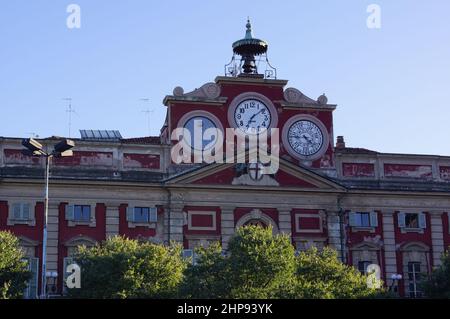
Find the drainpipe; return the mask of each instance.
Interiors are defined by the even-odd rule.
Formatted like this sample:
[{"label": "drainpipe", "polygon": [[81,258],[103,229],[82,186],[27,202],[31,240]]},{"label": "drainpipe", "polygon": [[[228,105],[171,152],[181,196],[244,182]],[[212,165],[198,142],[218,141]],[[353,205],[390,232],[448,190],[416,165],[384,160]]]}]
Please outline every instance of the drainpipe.
[{"label": "drainpipe", "polygon": [[165,188],[168,194],[167,206],[168,212],[167,216],[168,216],[167,232],[168,236],[168,245],[170,245],[171,237],[171,231],[170,227],[171,217],[171,208],[172,194],[170,189],[169,188]]},{"label": "drainpipe", "polygon": [[345,223],[344,225],[345,217],[345,212],[341,206],[341,197],[339,196],[337,201],[339,212],[338,212],[340,228],[340,239],[341,243],[340,247],[341,257],[341,261],[342,263],[346,263],[345,252],[346,241],[345,234]]}]

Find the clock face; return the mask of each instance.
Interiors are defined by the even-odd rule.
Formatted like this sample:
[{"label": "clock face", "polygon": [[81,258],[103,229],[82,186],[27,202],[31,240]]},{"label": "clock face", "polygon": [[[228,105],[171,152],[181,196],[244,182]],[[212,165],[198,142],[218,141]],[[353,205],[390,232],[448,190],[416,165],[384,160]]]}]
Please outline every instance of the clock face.
[{"label": "clock face", "polygon": [[265,130],[269,128],[272,120],[271,114],[268,107],[264,103],[257,99],[248,99],[239,103],[236,108],[234,114],[234,119],[236,126],[246,133],[258,133]]},{"label": "clock face", "polygon": [[295,122],[289,127],[288,132],[288,142],[292,149],[297,153],[303,156],[311,156],[319,152],[322,147],[324,140],[323,132],[321,130],[316,124],[311,121],[307,120],[300,120]]},{"label": "clock face", "polygon": [[214,122],[210,119],[204,116],[194,116],[187,120],[183,127],[190,131],[191,139],[186,141],[188,145],[195,149],[200,150],[206,149],[212,146],[210,145],[215,143],[217,138],[217,132],[211,140],[207,140],[203,139],[203,135],[207,129],[214,129],[217,131],[217,127]]}]

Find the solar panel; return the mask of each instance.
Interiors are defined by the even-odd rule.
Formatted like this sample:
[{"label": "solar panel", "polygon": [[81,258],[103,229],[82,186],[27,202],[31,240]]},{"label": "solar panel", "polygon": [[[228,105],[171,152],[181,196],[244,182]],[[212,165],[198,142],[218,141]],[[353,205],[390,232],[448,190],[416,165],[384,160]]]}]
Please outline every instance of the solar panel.
[{"label": "solar panel", "polygon": [[80,130],[81,139],[86,140],[91,140],[116,141],[122,139],[122,137],[119,131],[117,130]]}]

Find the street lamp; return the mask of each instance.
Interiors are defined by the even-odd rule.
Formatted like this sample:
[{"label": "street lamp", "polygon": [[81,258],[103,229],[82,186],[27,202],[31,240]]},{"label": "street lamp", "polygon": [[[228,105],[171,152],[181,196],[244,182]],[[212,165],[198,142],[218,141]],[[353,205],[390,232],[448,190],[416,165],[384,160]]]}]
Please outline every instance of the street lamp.
[{"label": "street lamp", "polygon": [[27,149],[22,151],[23,155],[45,157],[45,190],[44,209],[43,232],[42,260],[41,279],[41,291],[40,298],[43,299],[47,298],[46,291],[46,267],[47,235],[48,204],[49,169],[50,165],[50,161],[52,157],[65,157],[74,155],[71,149],[75,146],[74,140],[65,139],[54,146],[54,150],[50,153],[44,151],[42,144],[32,138],[22,140],[22,145]]},{"label": "street lamp", "polygon": [[402,279],[402,275],[400,274],[392,274],[391,276],[392,282],[391,287],[390,285],[389,291],[392,291],[395,287],[394,292],[397,292],[398,284],[398,282]]},{"label": "street lamp", "polygon": [[47,285],[47,290],[46,290],[49,296],[49,292],[53,294],[57,293],[56,292],[56,285],[58,274],[56,271],[51,271],[53,272],[48,271],[47,273],[46,271]]}]

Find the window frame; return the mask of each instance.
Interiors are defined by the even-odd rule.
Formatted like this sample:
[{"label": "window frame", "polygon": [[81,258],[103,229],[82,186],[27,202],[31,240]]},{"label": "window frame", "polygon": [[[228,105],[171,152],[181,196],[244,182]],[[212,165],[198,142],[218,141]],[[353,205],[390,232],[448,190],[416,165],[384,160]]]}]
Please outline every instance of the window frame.
[{"label": "window frame", "polygon": [[[32,201],[15,201],[8,203],[8,209],[7,226],[13,226],[19,224],[31,226],[36,226],[36,221],[35,216],[36,202]],[[19,218],[16,218],[14,210],[15,210],[16,204],[20,206]],[[24,207],[28,205],[28,211],[27,218],[24,218]]]},{"label": "window frame", "polygon": [[[420,290],[418,288],[423,279],[422,278],[421,267],[421,263],[416,261],[411,261],[413,262],[408,262],[407,266],[408,274],[407,272],[408,278],[408,287],[409,297],[412,298],[420,298],[423,296],[423,292]],[[413,288],[412,292],[411,290],[411,284]],[[418,270],[417,271],[416,266],[418,266]]]}]

